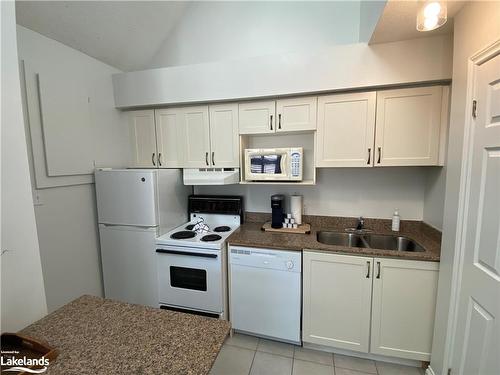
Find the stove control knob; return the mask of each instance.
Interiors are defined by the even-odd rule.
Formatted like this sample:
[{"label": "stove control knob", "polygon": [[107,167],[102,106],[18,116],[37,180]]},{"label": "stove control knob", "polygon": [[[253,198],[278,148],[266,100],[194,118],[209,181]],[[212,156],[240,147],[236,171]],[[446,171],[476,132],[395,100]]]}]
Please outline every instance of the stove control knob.
[{"label": "stove control knob", "polygon": [[286,266],[288,270],[291,270],[294,266],[294,265],[293,261],[289,260],[286,262]]}]

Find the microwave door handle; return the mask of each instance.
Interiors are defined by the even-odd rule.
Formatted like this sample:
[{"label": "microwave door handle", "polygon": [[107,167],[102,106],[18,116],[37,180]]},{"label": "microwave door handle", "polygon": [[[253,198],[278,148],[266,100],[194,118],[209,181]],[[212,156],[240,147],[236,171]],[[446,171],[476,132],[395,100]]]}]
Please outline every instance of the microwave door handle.
[{"label": "microwave door handle", "polygon": [[287,160],[288,153],[284,153],[281,159],[281,174],[285,175],[285,176],[289,175],[288,165]]}]

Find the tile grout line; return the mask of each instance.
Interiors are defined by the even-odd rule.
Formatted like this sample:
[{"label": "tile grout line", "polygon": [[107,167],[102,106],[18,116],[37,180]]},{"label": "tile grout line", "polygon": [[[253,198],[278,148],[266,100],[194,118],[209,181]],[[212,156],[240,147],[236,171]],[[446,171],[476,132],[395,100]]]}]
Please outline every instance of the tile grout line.
[{"label": "tile grout line", "polygon": [[257,348],[260,341],[260,339],[257,340],[257,345],[255,351],[254,349],[254,354],[252,360],[251,365],[249,369],[248,375],[250,375],[250,373],[251,373],[255,358],[257,352]]}]

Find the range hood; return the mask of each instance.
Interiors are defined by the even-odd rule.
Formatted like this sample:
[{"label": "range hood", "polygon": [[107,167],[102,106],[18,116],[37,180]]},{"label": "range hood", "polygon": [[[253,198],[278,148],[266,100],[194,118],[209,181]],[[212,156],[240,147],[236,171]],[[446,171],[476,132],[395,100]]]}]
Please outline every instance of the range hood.
[{"label": "range hood", "polygon": [[202,168],[198,169],[183,169],[183,179],[184,185],[215,185],[238,184],[240,179],[239,168]]}]

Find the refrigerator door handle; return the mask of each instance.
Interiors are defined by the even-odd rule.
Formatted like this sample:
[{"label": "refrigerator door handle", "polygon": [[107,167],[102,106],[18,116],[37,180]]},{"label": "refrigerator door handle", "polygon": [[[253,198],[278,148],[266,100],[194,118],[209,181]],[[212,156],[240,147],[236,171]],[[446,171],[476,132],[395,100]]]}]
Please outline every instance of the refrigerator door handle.
[{"label": "refrigerator door handle", "polygon": [[114,227],[132,228],[143,229],[153,229],[158,227],[156,226],[145,226],[137,225],[119,224],[113,224],[103,223],[99,223],[99,225],[103,225],[102,226],[111,228]]}]

